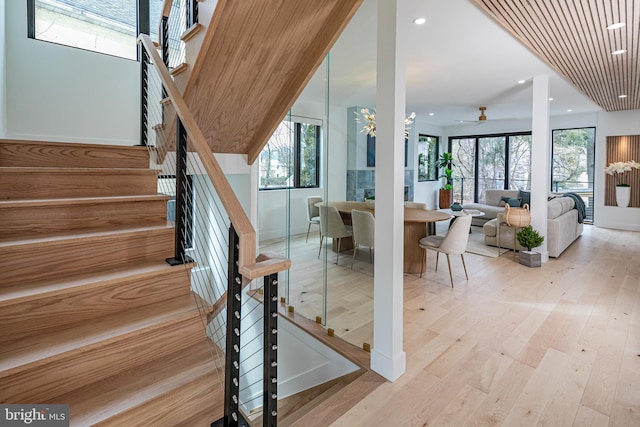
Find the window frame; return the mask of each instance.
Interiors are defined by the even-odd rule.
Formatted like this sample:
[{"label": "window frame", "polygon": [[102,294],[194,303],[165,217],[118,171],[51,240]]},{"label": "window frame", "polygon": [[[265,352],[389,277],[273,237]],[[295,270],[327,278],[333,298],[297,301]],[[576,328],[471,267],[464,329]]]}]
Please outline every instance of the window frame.
[{"label": "window frame", "polygon": [[[292,144],[293,153],[292,158],[293,165],[290,166],[293,168],[293,186],[263,187],[260,174],[258,178],[259,182],[258,187],[259,191],[283,190],[290,189],[308,189],[320,187],[321,152],[323,131],[323,120],[297,116],[288,116],[282,121],[292,123],[294,132]],[[302,124],[315,126],[315,159],[316,171],[313,185],[301,185],[300,178],[301,180],[302,165],[301,156],[303,155],[302,148]],[[268,144],[268,141],[261,151],[261,157]]]},{"label": "window frame", "polygon": [[[422,178],[420,172],[420,154],[427,153],[427,160],[430,154],[428,150],[421,151],[419,147],[420,147],[421,142],[427,142],[425,141],[421,141],[421,138],[431,138],[435,139],[435,144],[433,150],[435,155],[434,157],[436,165],[438,160],[439,155],[439,151],[440,137],[433,135],[418,133],[418,154],[417,158],[418,164],[418,182],[438,181],[438,169],[434,163],[434,168],[433,172],[434,176],[430,177],[428,174],[428,167],[427,170],[427,174],[426,178]],[[426,164],[428,166],[428,159]]]},{"label": "window frame", "polygon": [[[560,128],[552,129],[551,134],[550,171],[549,169],[550,185],[550,193],[559,193],[574,192],[579,195],[583,193],[576,189],[566,190],[557,189],[557,180],[554,186],[554,162],[555,140],[556,131],[557,132],[576,130],[593,129],[593,148],[591,160],[593,160],[592,181],[587,181],[587,183],[591,183],[591,190],[592,196],[590,197],[585,219],[585,223],[593,223],[596,214],[594,200],[596,175],[595,166],[595,162],[597,138],[597,130],[596,126],[579,126],[581,127]],[[587,176],[589,167],[588,160],[587,162]]]},{"label": "window frame", "polygon": [[[469,135],[449,136],[448,139],[448,151],[452,153],[453,145],[453,141],[459,139],[475,139],[474,172],[473,183],[474,181],[473,202],[478,203],[479,194],[477,182],[478,182],[478,178],[479,158],[478,154],[480,139],[487,138],[504,138],[505,142],[505,177],[503,186],[505,190],[510,188],[510,177],[509,173],[510,159],[510,138],[516,136],[528,136],[532,137],[532,131],[523,131],[519,132],[512,132],[483,134]],[[454,161],[458,161],[456,158]]]},{"label": "window frame", "polygon": [[[121,58],[126,60],[139,61],[140,52],[136,47],[136,57],[125,56],[111,52],[106,52],[85,47],[81,47],[42,38],[36,37],[36,0],[27,0],[27,38],[47,43],[52,43],[61,46],[83,50],[89,52]],[[136,0],[136,11],[134,33],[134,39],[138,37],[140,33],[150,34],[150,0]],[[69,6],[70,9],[77,10],[73,6]]]}]

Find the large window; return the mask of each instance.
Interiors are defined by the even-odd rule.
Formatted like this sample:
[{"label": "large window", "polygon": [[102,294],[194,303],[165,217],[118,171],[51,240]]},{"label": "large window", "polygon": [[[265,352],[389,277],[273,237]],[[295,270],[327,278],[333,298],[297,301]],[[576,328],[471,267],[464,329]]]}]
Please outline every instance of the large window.
[{"label": "large window", "polygon": [[[28,36],[35,39],[136,60],[137,55],[136,37],[137,33],[137,0],[28,0]],[[151,28],[153,38],[157,39],[156,29],[162,5],[162,0],[149,0]]]},{"label": "large window", "polygon": [[260,155],[260,189],[297,188],[311,188],[319,186],[319,175],[321,132],[321,126],[318,120],[292,118],[292,121],[286,120],[279,125]]},{"label": "large window", "polygon": [[461,137],[453,137],[449,139],[449,146],[456,165],[454,169],[454,200],[464,203],[477,202],[484,202],[486,189],[509,189],[530,190],[531,133],[519,133],[517,134],[507,134]]},{"label": "large window", "polygon": [[593,194],[595,147],[595,127],[587,128],[560,129],[552,131],[552,161],[551,192],[572,192],[578,194],[585,202],[587,213],[586,221],[593,221]]}]

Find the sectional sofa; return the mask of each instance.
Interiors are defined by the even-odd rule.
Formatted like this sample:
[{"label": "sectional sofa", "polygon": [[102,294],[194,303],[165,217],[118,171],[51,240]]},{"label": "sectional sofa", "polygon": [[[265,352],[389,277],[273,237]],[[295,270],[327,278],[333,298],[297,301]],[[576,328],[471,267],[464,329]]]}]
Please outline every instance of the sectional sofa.
[{"label": "sectional sofa", "polygon": [[[578,211],[575,207],[575,202],[571,197],[560,197],[551,198],[548,202],[547,217],[547,234],[545,238],[547,245],[547,249],[550,257],[557,257],[583,233],[583,224],[578,222]],[[484,238],[485,245],[497,246],[498,238],[497,234],[498,230],[498,222],[504,223],[504,213],[498,213],[497,218],[486,222],[483,226]],[[500,226],[500,247],[513,249],[515,228],[504,226]],[[516,242],[516,249],[521,250],[527,250],[522,247]]]}]

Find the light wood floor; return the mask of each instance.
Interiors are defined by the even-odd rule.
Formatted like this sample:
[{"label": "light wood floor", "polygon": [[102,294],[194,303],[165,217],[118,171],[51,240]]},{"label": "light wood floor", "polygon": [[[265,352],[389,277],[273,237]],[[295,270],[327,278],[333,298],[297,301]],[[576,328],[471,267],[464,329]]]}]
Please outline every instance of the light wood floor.
[{"label": "light wood floor", "polygon": [[[337,426],[514,425],[577,426],[640,426],[640,233],[609,230],[586,226],[584,234],[557,259],[553,259],[534,270],[520,265],[509,255],[491,258],[471,254],[466,256],[470,277],[467,283],[459,263],[454,264],[455,289],[449,286],[447,269],[442,259],[438,273],[433,271],[433,258],[426,278],[421,279],[416,275],[404,275],[404,349],[407,355],[407,372],[394,383],[385,383],[363,400],[353,403],[353,408],[331,425]],[[370,329],[355,290],[339,297],[354,304],[331,307],[327,324],[341,317],[340,327],[347,336],[368,339]],[[356,274],[366,276],[368,263],[363,261]],[[354,280],[347,279],[338,286],[355,287]],[[345,257],[345,267],[336,267],[346,272],[350,264]],[[311,270],[317,251],[306,266]]]}]

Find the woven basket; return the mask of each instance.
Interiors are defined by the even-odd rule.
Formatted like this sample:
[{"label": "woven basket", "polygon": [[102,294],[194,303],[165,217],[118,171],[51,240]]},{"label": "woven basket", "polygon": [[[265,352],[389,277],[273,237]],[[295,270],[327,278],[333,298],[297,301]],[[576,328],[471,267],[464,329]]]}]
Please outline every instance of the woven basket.
[{"label": "woven basket", "polygon": [[529,210],[529,205],[525,204],[521,207],[511,207],[507,204],[504,211],[505,221],[509,226],[514,227],[525,227],[531,224],[531,218]]}]

